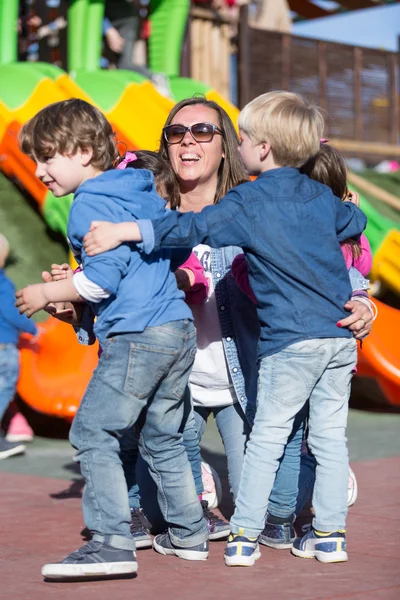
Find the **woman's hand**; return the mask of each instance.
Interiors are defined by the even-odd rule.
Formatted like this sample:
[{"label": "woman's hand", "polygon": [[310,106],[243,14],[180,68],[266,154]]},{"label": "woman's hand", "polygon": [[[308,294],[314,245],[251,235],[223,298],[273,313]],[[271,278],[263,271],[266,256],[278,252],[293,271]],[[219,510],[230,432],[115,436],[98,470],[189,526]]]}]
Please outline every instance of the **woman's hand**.
[{"label": "woman's hand", "polygon": [[50,274],[52,279],[44,279],[43,277],[43,273],[49,273],[47,272],[43,272],[41,277],[46,281],[57,281],[72,278],[74,274],[74,272],[70,265],[66,263],[60,265],[55,263],[51,265],[51,272]]},{"label": "woman's hand", "polygon": [[178,268],[174,273],[176,278],[178,289],[182,290],[186,293],[192,287],[194,283],[195,277],[194,273],[190,269],[184,268]]},{"label": "woman's hand", "polygon": [[363,303],[356,300],[349,300],[343,307],[352,314],[337,323],[338,327],[347,327],[353,334],[356,339],[362,339],[370,333],[372,328],[373,316],[371,310]]},{"label": "woman's hand", "polygon": [[[47,313],[57,319],[68,324],[75,325],[79,325],[82,316],[83,304],[68,302],[57,302],[48,304],[42,309]],[[71,277],[73,274],[72,268],[65,264],[61,265],[52,264],[52,273],[54,268],[67,266],[69,269],[63,269],[63,272],[68,274],[63,278]],[[42,278],[45,283],[55,280],[55,277],[50,273],[45,270],[42,274]],[[72,274],[70,276],[68,270],[70,270]]]}]

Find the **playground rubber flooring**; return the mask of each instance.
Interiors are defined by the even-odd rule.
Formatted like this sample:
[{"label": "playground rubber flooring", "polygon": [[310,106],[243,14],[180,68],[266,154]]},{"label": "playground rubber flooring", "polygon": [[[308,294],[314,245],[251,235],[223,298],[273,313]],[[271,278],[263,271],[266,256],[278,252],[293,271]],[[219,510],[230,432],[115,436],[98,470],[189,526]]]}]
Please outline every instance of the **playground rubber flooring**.
[{"label": "playground rubber flooring", "polygon": [[[231,599],[245,600],[256,597],[280,600],[352,599],[373,600],[398,600],[400,596],[400,562],[398,556],[400,489],[400,414],[352,409],[350,413],[348,434],[351,462],[358,479],[359,495],[356,504],[349,510],[348,527],[349,563],[325,565],[316,561],[296,558],[287,551],[279,551],[262,547],[262,557],[253,568],[226,568],[223,561],[224,542],[211,542],[209,561],[198,563],[160,555],[150,549],[138,551],[139,571],[135,579],[60,583],[44,582],[40,573],[42,564],[59,560],[82,544],[80,532],[83,526],[80,502],[82,480],[72,459],[73,452],[67,441],[37,437],[25,456],[0,461],[0,525],[1,535],[0,558],[0,598],[18,600],[110,599],[117,600],[162,598],[166,600]],[[219,436],[214,422],[210,420],[203,442],[203,457],[219,471],[224,489],[224,500],[220,507],[221,513],[228,519],[233,509],[227,490],[226,465]],[[303,514],[300,526],[309,520],[308,514]]]}]

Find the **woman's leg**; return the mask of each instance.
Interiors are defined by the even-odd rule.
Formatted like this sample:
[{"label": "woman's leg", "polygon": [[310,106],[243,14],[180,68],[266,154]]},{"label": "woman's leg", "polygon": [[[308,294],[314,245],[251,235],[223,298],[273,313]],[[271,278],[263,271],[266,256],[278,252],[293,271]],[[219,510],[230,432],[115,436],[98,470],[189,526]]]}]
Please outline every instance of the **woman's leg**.
[{"label": "woman's leg", "polygon": [[214,414],[217,426],[223,442],[227,460],[229,484],[232,495],[235,501],[238,492],[244,456],[246,445],[250,431],[250,428],[239,404],[235,404],[225,407],[214,409]]}]

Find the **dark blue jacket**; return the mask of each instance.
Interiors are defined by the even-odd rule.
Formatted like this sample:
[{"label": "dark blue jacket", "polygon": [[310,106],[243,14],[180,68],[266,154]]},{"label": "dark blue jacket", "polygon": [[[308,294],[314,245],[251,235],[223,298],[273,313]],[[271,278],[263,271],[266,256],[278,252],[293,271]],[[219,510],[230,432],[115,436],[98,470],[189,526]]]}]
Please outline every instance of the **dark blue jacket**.
[{"label": "dark blue jacket", "polygon": [[113,250],[91,257],[85,254],[82,244],[83,237],[88,231],[93,220],[110,221],[116,223],[144,218],[156,219],[161,217],[165,210],[165,201],[155,192],[153,173],[146,170],[127,169],[109,171],[86,181],[77,189],[70,212],[68,223],[68,237],[75,255],[83,265],[85,275],[91,281],[111,293],[110,297],[98,303],[90,303],[97,317],[94,329],[97,338],[103,345],[106,338],[116,334],[124,333],[141,332],[148,326],[155,326],[186,318],[193,319],[192,314],[184,299],[184,293],[177,288],[176,279],[170,268],[170,250],[158,250],[146,258],[139,252],[134,244],[123,244]]},{"label": "dark blue jacket", "polygon": [[8,343],[17,344],[19,336],[21,332],[27,332],[36,335],[37,331],[35,323],[30,319],[24,315],[20,315],[18,310],[15,306],[15,288],[12,282],[6,275],[3,269],[0,269],[0,344]]},{"label": "dark blue jacket", "polygon": [[153,222],[145,221],[139,223],[143,239],[141,247],[146,253],[163,247],[190,246],[205,243],[213,247],[236,245],[242,247],[248,261],[250,285],[258,301],[257,310],[261,328],[259,348],[259,358],[271,355],[296,342],[316,338],[352,337],[350,330],[336,327],[336,322],[349,314],[342,308],[351,295],[349,276],[339,243],[350,237],[359,236],[365,228],[367,220],[363,212],[350,202],[342,203],[327,186],[310,179],[293,168],[279,168],[263,173],[253,182],[245,183],[233,189],[217,204],[206,208],[199,213],[180,213],[173,211],[165,213],[164,218]]}]

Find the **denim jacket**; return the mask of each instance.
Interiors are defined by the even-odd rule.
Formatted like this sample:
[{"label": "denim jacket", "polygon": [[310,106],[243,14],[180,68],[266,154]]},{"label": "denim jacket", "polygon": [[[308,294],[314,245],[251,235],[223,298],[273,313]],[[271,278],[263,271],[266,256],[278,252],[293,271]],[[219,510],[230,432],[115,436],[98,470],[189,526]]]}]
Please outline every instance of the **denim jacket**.
[{"label": "denim jacket", "polygon": [[258,372],[257,355],[257,347],[260,329],[255,305],[237,286],[231,272],[231,265],[236,255],[242,253],[242,248],[231,246],[223,248],[211,250],[212,277],[215,290],[216,302],[221,328],[223,345],[229,372],[239,403],[250,425],[252,425],[255,416]]}]

